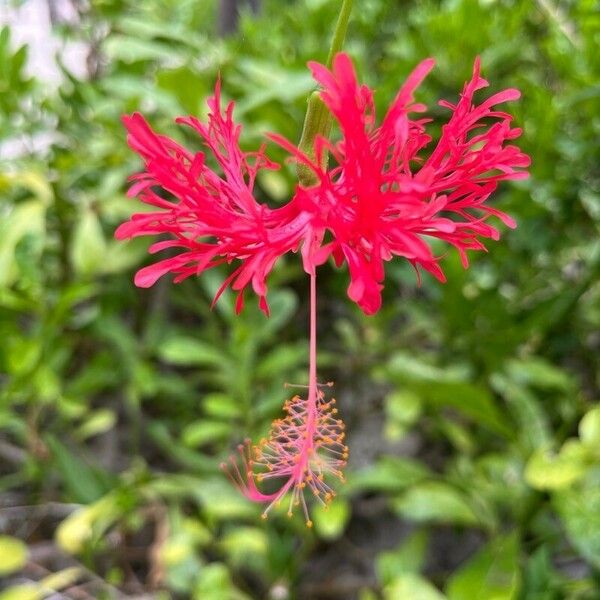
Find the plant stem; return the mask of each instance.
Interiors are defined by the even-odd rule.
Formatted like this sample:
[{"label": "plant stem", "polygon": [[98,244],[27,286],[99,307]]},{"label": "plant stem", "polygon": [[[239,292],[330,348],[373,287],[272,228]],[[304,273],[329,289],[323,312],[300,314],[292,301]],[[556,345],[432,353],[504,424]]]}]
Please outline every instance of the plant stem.
[{"label": "plant stem", "polygon": [[[328,138],[331,130],[332,120],[331,114],[321,99],[319,91],[314,91],[309,97],[301,138],[298,146],[300,150],[313,160],[315,159],[315,153],[314,146],[317,136]],[[334,57],[342,49],[345,39],[352,7],[352,0],[343,0],[331,44],[327,61],[328,68],[332,67]],[[318,177],[311,168],[304,164],[299,162],[296,167],[298,180],[303,187],[310,187],[318,183]],[[322,168],[326,171],[328,159],[328,153],[324,151]]]},{"label": "plant stem", "polygon": [[352,0],[343,0],[341,9],[338,18],[327,61],[328,68],[332,67],[333,60],[336,54],[341,51],[344,43],[348,25],[353,3]]}]

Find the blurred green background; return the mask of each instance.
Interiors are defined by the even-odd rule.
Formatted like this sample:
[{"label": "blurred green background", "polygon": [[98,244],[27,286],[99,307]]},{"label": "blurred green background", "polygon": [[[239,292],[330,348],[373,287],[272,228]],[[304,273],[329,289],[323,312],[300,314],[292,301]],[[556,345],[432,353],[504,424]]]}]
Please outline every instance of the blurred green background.
[{"label": "blurred green background", "polygon": [[[217,466],[247,434],[257,439],[280,413],[285,381],[305,381],[307,356],[307,285],[297,259],[280,264],[271,278],[272,317],[267,321],[251,302],[239,319],[233,316],[232,297],[227,294],[212,313],[208,305],[222,273],[175,285],[165,279],[148,291],[134,288],[132,273],[147,260],[145,239],[126,244],[113,241],[113,231],[138,206],[124,196],[127,177],[141,165],[126,145],[120,115],[140,109],[158,130],[196,146],[172,120],[181,113],[203,115],[218,73],[244,127],[242,144],[254,148],[268,130],[298,139],[311,80],[304,63],[325,58],[339,3],[332,0],[265,0],[241,5],[239,22],[226,18],[232,2],[209,0],[92,0],[72,3],[67,16],[52,14],[60,77],[52,85],[26,71],[27,49],[11,42],[9,27],[0,34],[0,583],[1,600],[115,598],[393,600],[597,600],[600,596],[600,293],[600,15],[597,0],[357,0],[346,45],[364,81],[376,88],[380,115],[411,68],[425,56],[435,56],[438,65],[417,94],[438,121],[446,116],[436,99],[455,100],[479,53],[492,90],[520,87],[524,98],[510,107],[525,132],[520,145],[534,159],[529,181],[503,184],[495,202],[520,223],[463,271],[454,252],[443,259],[449,282],[442,286],[427,276],[419,289],[411,268],[399,261],[389,265],[383,311],[367,318],[346,298],[347,274],[327,265],[320,270],[320,378],[335,380],[340,411],[349,429],[348,482],[327,514],[314,509],[314,529],[276,514],[263,523],[259,508],[237,495]],[[291,166],[260,178],[260,193],[273,205],[287,200],[294,186]],[[61,58],[73,44],[85,51],[78,76]]]}]

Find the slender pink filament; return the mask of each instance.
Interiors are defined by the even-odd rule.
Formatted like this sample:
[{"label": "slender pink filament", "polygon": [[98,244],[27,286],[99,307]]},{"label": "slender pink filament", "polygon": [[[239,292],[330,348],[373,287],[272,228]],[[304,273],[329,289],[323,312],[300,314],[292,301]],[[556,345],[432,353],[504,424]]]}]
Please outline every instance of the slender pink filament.
[{"label": "slender pink filament", "polygon": [[[332,475],[344,481],[342,470],[348,457],[348,449],[343,442],[345,435],[343,422],[336,416],[335,399],[326,400],[322,388],[332,384],[319,385],[317,381],[316,353],[316,274],[310,275],[310,323],[308,395],[306,399],[296,396],[286,402],[284,406],[286,417],[274,421],[269,437],[252,446],[249,440],[238,448],[242,467],[238,467],[238,459],[230,457],[230,465],[222,465],[225,471],[236,486],[251,501],[269,503],[263,512],[263,519],[267,516],[272,507],[279,504],[285,495],[290,492],[288,516],[292,515],[293,507],[301,505],[305,516],[307,526],[312,526],[304,493],[307,488],[319,502],[326,506],[335,497],[335,492],[325,481],[325,475]],[[271,493],[263,493],[256,483],[274,479],[283,480],[279,488]]]}]

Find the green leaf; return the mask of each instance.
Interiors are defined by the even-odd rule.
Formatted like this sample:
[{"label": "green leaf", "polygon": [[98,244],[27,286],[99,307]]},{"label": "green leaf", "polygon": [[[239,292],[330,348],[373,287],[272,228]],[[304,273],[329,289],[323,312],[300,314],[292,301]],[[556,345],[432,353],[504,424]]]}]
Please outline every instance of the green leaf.
[{"label": "green leaf", "polygon": [[238,402],[226,394],[216,393],[208,394],[203,398],[203,407],[206,414],[212,417],[223,419],[234,419],[238,417],[242,414],[242,408]]},{"label": "green leaf", "polygon": [[175,335],[168,338],[159,345],[158,352],[159,358],[168,363],[179,366],[218,366],[228,359],[211,344],[192,338],[181,335]]},{"label": "green leaf", "polygon": [[32,170],[26,170],[8,173],[2,173],[0,176],[0,192],[12,187],[27,189],[30,197],[34,198],[47,207],[52,203],[54,195],[50,183],[45,173]]},{"label": "green leaf", "polygon": [[108,482],[105,476],[103,476],[99,470],[89,465],[80,458],[64,445],[52,436],[47,436],[47,442],[52,451],[55,464],[63,479],[67,488],[75,501],[84,503],[88,503],[96,500],[108,491]]},{"label": "green leaf", "polygon": [[190,470],[204,472],[213,472],[217,469],[217,465],[213,459],[201,453],[194,451],[189,448],[176,443],[176,441],[172,436],[166,424],[159,421],[150,421],[146,427],[146,432],[155,444],[166,454],[172,459],[175,460]]},{"label": "green leaf", "polygon": [[45,577],[40,581],[40,587],[46,590],[58,591],[62,589],[73,585],[83,574],[83,570],[76,566],[66,568]]},{"label": "green leaf", "polygon": [[528,558],[523,570],[523,581],[521,593],[521,598],[533,598],[541,600],[559,600],[562,596],[559,592],[561,585],[561,580],[552,563],[552,558],[549,545],[543,545],[533,552]]},{"label": "green leaf", "polygon": [[565,443],[558,455],[553,456],[547,448],[541,448],[533,453],[528,462],[525,471],[525,478],[528,484],[539,490],[554,490],[564,488],[569,486],[584,476],[589,467],[589,454],[586,448],[576,440],[571,440]]},{"label": "green leaf", "polygon": [[283,345],[275,348],[264,356],[260,360],[256,368],[256,376],[271,380],[279,375],[289,374],[292,370],[305,363],[308,355],[308,346],[304,343],[293,345]]},{"label": "green leaf", "polygon": [[18,571],[24,567],[27,561],[28,551],[26,544],[18,538],[4,535],[0,535],[0,576],[7,575]]},{"label": "green leaf", "polygon": [[224,564],[214,562],[202,567],[193,591],[193,600],[222,600],[226,598],[229,600],[250,600],[249,597],[238,590],[233,586],[229,572],[227,568]]},{"label": "green leaf", "polygon": [[74,435],[78,440],[82,441],[94,436],[107,432],[114,427],[117,418],[115,412],[109,409],[98,409],[87,416],[82,424],[75,430]]},{"label": "green leaf", "polygon": [[600,406],[597,406],[586,413],[579,424],[579,435],[582,443],[597,451],[600,449]]},{"label": "green leaf", "polygon": [[463,382],[468,373],[463,367],[450,366],[444,368],[433,365],[406,352],[396,352],[391,358],[388,363],[388,369],[393,375],[401,381],[427,382],[432,383],[436,382],[453,383]]},{"label": "green leaf", "polygon": [[[231,484],[223,473],[219,473],[218,477],[195,477],[179,475],[163,476],[148,484],[148,489],[169,498],[190,497],[201,505],[203,514],[208,518],[222,521],[258,517],[260,508],[246,500]],[[213,458],[211,464],[216,464]]]},{"label": "green leaf", "polygon": [[415,485],[393,502],[394,508],[398,514],[407,519],[419,522],[428,522],[447,523],[465,525],[479,525],[479,520],[467,499],[460,491],[446,483],[435,481],[427,481]]},{"label": "green leaf", "polygon": [[377,556],[375,564],[378,578],[385,586],[398,577],[407,573],[418,573],[424,566],[428,547],[429,537],[427,532],[422,530],[417,530],[401,543],[399,547],[395,550],[381,553]]},{"label": "green leaf", "polygon": [[409,600],[446,600],[445,596],[429,582],[421,576],[414,573],[406,573],[395,578],[389,585],[384,588],[383,593],[384,600],[397,600],[404,599]]},{"label": "green leaf", "polygon": [[406,430],[416,422],[421,415],[422,411],[422,402],[419,396],[409,390],[398,390],[387,395],[385,399],[385,411],[386,415],[385,430],[386,437],[392,440],[401,438],[405,434]]},{"label": "green leaf", "polygon": [[204,546],[211,541],[211,535],[207,528],[196,518],[194,519],[184,517],[178,509],[173,508],[170,512],[169,525],[170,532],[167,540],[160,550],[161,558],[165,563],[172,575],[176,575],[176,570],[182,570],[187,571],[188,566],[196,566],[197,546]]},{"label": "green leaf", "polygon": [[233,563],[237,565],[253,565],[256,570],[260,570],[264,563],[267,554],[268,546],[268,540],[264,528],[237,526],[223,535],[219,545],[224,553],[229,559]]},{"label": "green leaf", "polygon": [[520,584],[518,557],[519,559],[519,541],[517,535],[514,533],[507,536],[499,537],[493,540],[468,561],[462,568],[451,577],[446,588],[447,600],[514,600],[517,596]]},{"label": "green leaf", "polygon": [[490,380],[492,387],[498,391],[504,398],[518,425],[518,431],[523,444],[528,449],[533,449],[551,444],[552,437],[547,416],[539,400],[532,392],[503,375],[497,373],[492,375]]},{"label": "green leaf", "polygon": [[8,341],[11,342],[10,353],[8,357],[8,365],[11,372],[18,375],[22,375],[31,372],[35,367],[39,360],[42,349],[40,344],[36,339],[32,340],[22,337],[16,337]]},{"label": "green leaf", "polygon": [[344,531],[350,517],[350,506],[347,500],[338,497],[327,506],[319,504],[314,507],[311,515],[317,535],[321,538],[327,540],[333,540],[339,538]]},{"label": "green leaf", "polygon": [[521,384],[530,385],[543,389],[555,389],[567,391],[572,388],[573,382],[571,376],[566,372],[558,367],[539,357],[530,357],[525,359],[511,360],[507,362],[507,371],[511,379]]},{"label": "green leaf", "polygon": [[174,95],[177,100],[180,104],[183,110],[191,114],[197,114],[203,109],[202,104],[204,93],[206,89],[207,82],[205,77],[186,66],[183,66],[175,69],[168,69],[160,70],[157,74],[157,83],[160,88]]},{"label": "green leaf", "polygon": [[42,600],[46,595],[42,588],[39,585],[29,584],[23,584],[11,587],[1,592],[0,593],[0,600]]},{"label": "green leaf", "polygon": [[389,393],[385,398],[385,408],[387,418],[404,424],[411,425],[420,417],[422,409],[422,403],[418,395],[410,391],[404,390]]},{"label": "green leaf", "polygon": [[169,568],[184,562],[189,558],[194,556],[195,550],[193,546],[188,539],[172,536],[160,547],[160,559],[168,569]]},{"label": "green leaf", "polygon": [[15,279],[18,271],[15,256],[15,251],[19,242],[27,236],[43,237],[45,233],[45,219],[46,207],[43,201],[36,199],[19,203],[8,214],[3,215],[0,221],[0,287],[10,285]]},{"label": "green leaf", "polygon": [[198,447],[227,437],[231,434],[232,426],[228,423],[224,423],[220,421],[204,420],[200,420],[189,424],[183,430],[181,435],[183,443],[187,446],[192,447]]},{"label": "green leaf", "polygon": [[144,259],[147,249],[147,244],[142,240],[132,240],[127,243],[117,240],[107,240],[104,252],[104,259],[98,270],[103,274],[117,274],[130,269],[140,264]]},{"label": "green leaf", "polygon": [[509,438],[513,437],[514,433],[510,423],[499,408],[493,396],[487,388],[469,383],[455,382],[432,382],[415,387],[421,397],[435,406],[448,406],[456,409],[472,419],[477,424],[485,426],[490,430]]},{"label": "green leaf", "polygon": [[349,473],[347,489],[352,490],[362,490],[388,492],[398,492],[423,480],[431,475],[427,467],[416,460],[404,457],[384,456],[373,465],[359,471]]},{"label": "green leaf", "polygon": [[83,210],[75,227],[70,249],[70,256],[71,262],[76,273],[83,276],[87,276],[92,275],[101,271],[106,259],[106,241],[97,214],[89,208]]},{"label": "green leaf", "polygon": [[58,546],[66,552],[72,554],[76,554],[82,551],[85,545],[96,535],[101,535],[107,528],[111,526],[120,514],[115,495],[110,494],[92,504],[76,511],[62,521],[56,530],[55,536]]},{"label": "green leaf", "polygon": [[180,62],[182,57],[182,53],[177,51],[170,45],[152,40],[138,39],[117,34],[112,34],[106,41],[103,46],[104,51],[109,59],[114,60],[121,60],[127,63],[150,60],[165,61],[169,60],[173,61]]},{"label": "green leaf", "polygon": [[598,569],[600,569],[600,470],[596,469],[588,475],[587,479],[581,484],[556,492],[553,497],[554,504],[564,524],[567,535],[574,546],[582,556]]}]

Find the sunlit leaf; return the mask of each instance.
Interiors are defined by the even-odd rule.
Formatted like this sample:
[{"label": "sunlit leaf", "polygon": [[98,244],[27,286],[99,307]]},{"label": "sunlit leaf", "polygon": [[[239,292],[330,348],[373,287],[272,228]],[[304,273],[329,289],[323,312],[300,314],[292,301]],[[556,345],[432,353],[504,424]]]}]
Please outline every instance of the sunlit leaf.
[{"label": "sunlit leaf", "polygon": [[0,600],[42,600],[46,595],[44,591],[39,585],[29,584],[22,584],[14,586],[0,592]]},{"label": "sunlit leaf", "polygon": [[532,455],[527,464],[525,472],[525,479],[531,486],[542,490],[566,488],[584,476],[590,465],[589,454],[585,447],[576,440],[571,440],[565,444],[559,453],[553,456],[549,449],[541,448]]},{"label": "sunlit leaf", "polygon": [[351,515],[351,510],[348,501],[343,498],[338,497],[326,507],[320,504],[315,505],[312,511],[311,516],[317,535],[321,538],[327,540],[334,540],[341,536],[346,526]]},{"label": "sunlit leaf", "polygon": [[434,585],[419,575],[414,573],[406,573],[396,577],[389,585],[384,588],[383,593],[384,600],[398,600],[402,598],[409,598],[412,600],[446,600],[446,598]]},{"label": "sunlit leaf", "polygon": [[27,564],[28,552],[26,544],[19,539],[10,536],[0,535],[0,575],[7,575],[19,570]]},{"label": "sunlit leaf", "polygon": [[591,449],[600,449],[600,407],[595,407],[585,414],[579,425],[579,435],[583,444],[587,445]]}]

